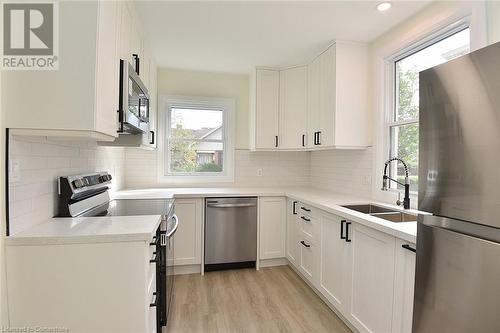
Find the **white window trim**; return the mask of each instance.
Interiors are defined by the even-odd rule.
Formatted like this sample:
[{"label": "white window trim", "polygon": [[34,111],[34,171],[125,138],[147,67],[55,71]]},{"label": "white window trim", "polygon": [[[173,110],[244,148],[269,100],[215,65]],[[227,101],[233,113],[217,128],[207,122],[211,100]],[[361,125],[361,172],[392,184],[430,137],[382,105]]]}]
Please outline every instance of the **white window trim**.
[{"label": "white window trim", "polygon": [[[396,104],[396,82],[395,63],[400,60],[415,53],[467,28],[471,29],[471,52],[473,51],[472,46],[472,39],[471,16],[469,15],[455,21],[443,23],[425,36],[420,36],[416,39],[405,44],[405,46],[394,52],[384,59],[385,68],[384,81],[384,85],[385,89],[384,98],[383,152],[385,160],[389,159],[391,152],[391,145],[390,128],[396,126],[401,125],[412,124],[419,121],[414,119],[399,121],[394,121],[394,115]],[[387,191],[396,192],[402,191],[391,185]],[[390,173],[393,174],[397,167],[395,163],[392,163]],[[418,191],[409,191],[413,195],[418,195]]]},{"label": "white window trim", "polygon": [[[157,168],[158,172],[157,178],[159,183],[191,184],[208,183],[219,183],[234,182],[234,158],[235,100],[230,98],[195,97],[191,96],[171,95],[161,95],[159,98],[159,124],[158,147],[159,155]],[[193,108],[207,108],[207,104],[212,108],[216,108],[223,111],[224,153],[224,161],[223,172],[219,173],[169,173],[167,169],[169,156],[169,126],[170,108],[175,105]]]}]

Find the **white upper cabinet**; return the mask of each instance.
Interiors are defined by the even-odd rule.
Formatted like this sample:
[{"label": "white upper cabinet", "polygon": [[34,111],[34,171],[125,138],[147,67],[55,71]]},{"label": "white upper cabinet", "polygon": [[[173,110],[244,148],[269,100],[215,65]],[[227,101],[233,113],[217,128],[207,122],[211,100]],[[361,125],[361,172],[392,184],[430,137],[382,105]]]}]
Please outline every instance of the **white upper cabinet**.
[{"label": "white upper cabinet", "polygon": [[119,63],[118,50],[118,29],[120,25],[118,2],[59,2],[60,26],[65,28],[59,30],[59,69],[42,71],[5,71],[2,76],[2,109],[6,114],[6,126],[13,129],[13,134],[83,137],[105,140],[114,140],[117,135],[117,110]]},{"label": "white upper cabinet", "polygon": [[279,138],[278,143],[280,149],[296,149],[302,147],[306,148],[307,130],[307,66],[301,66],[280,71],[279,118]]},{"label": "white upper cabinet", "polygon": [[[366,45],[357,43],[338,41],[306,65],[279,71],[279,80],[275,79],[279,70],[265,70],[268,75],[273,74],[273,79],[264,79],[263,70],[258,70],[255,89],[257,93],[253,96],[255,113],[251,142],[255,150],[266,149],[308,150],[341,148],[352,149],[366,148],[371,145],[368,103],[368,50]],[[279,93],[275,90],[279,87]],[[280,132],[276,134],[278,127]]]},{"label": "white upper cabinet", "polygon": [[252,132],[253,138],[252,142],[255,149],[270,150],[277,149],[279,143],[278,141],[279,129],[278,125],[279,113],[279,100],[280,74],[278,70],[257,69],[255,77],[255,105],[252,111],[254,112],[254,118],[253,120],[255,125]]},{"label": "white upper cabinet", "polygon": [[309,66],[309,97],[308,108],[309,116],[309,134],[312,138],[310,147],[317,148],[363,148],[371,145],[370,140],[370,131],[368,114],[368,50],[364,44],[338,41],[315,59]]}]

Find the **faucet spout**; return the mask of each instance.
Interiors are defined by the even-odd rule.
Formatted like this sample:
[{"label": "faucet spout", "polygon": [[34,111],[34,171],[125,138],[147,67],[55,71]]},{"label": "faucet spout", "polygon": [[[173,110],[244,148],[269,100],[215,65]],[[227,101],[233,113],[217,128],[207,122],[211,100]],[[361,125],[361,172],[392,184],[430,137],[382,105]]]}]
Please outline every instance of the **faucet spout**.
[{"label": "faucet spout", "polygon": [[[408,167],[405,161],[399,158],[395,157],[393,157],[386,161],[385,164],[384,169],[382,190],[386,191],[388,189],[388,185],[389,181],[392,181],[403,186],[404,186],[405,191],[405,195],[403,201],[403,205],[404,209],[409,209],[410,207],[409,186],[410,188]],[[398,181],[387,176],[387,169],[389,164],[394,161],[398,161],[402,163],[405,169],[405,179],[404,183],[402,183]]]}]

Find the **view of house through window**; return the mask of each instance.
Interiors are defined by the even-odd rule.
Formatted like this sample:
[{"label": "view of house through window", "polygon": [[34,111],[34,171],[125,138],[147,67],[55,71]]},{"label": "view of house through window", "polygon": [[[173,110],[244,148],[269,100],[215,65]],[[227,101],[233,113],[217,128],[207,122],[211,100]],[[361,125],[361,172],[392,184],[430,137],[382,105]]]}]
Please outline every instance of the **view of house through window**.
[{"label": "view of house through window", "polygon": [[[418,191],[418,163],[419,127],[418,123],[419,115],[419,72],[443,63],[470,52],[470,32],[468,28],[443,39],[431,45],[421,49],[395,61],[395,106],[392,118],[388,125],[390,137],[390,157],[398,157],[404,160],[409,167],[411,190]],[[395,176],[398,181],[404,182],[404,167],[400,164],[393,164],[391,170],[391,178]],[[396,184],[391,181],[391,187],[396,188]],[[398,184],[398,188],[404,188]]]},{"label": "view of house through window", "polygon": [[223,110],[211,109],[172,107],[169,110],[170,114],[169,119],[170,123],[169,144],[169,160],[168,173],[179,174],[186,173],[190,174],[197,173],[222,173],[224,168],[224,150],[225,146],[224,133],[224,114]]}]

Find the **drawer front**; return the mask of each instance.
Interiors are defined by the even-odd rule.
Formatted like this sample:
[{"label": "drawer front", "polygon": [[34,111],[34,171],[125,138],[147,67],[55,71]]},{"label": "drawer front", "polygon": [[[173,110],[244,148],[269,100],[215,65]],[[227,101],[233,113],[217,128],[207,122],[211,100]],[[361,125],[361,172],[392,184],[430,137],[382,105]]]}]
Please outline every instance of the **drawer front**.
[{"label": "drawer front", "polygon": [[316,216],[317,214],[317,212],[310,206],[306,204],[299,202],[298,201],[297,208],[297,213],[301,215],[303,215],[307,217]]},{"label": "drawer front", "polygon": [[317,269],[318,253],[317,246],[310,238],[303,234],[299,237],[300,253],[300,270],[305,277],[314,284],[317,277]]},{"label": "drawer front", "polygon": [[304,215],[300,215],[299,217],[300,225],[300,233],[311,239],[314,242],[316,242],[318,237],[318,233],[319,227],[318,221],[315,217],[311,216]]}]

